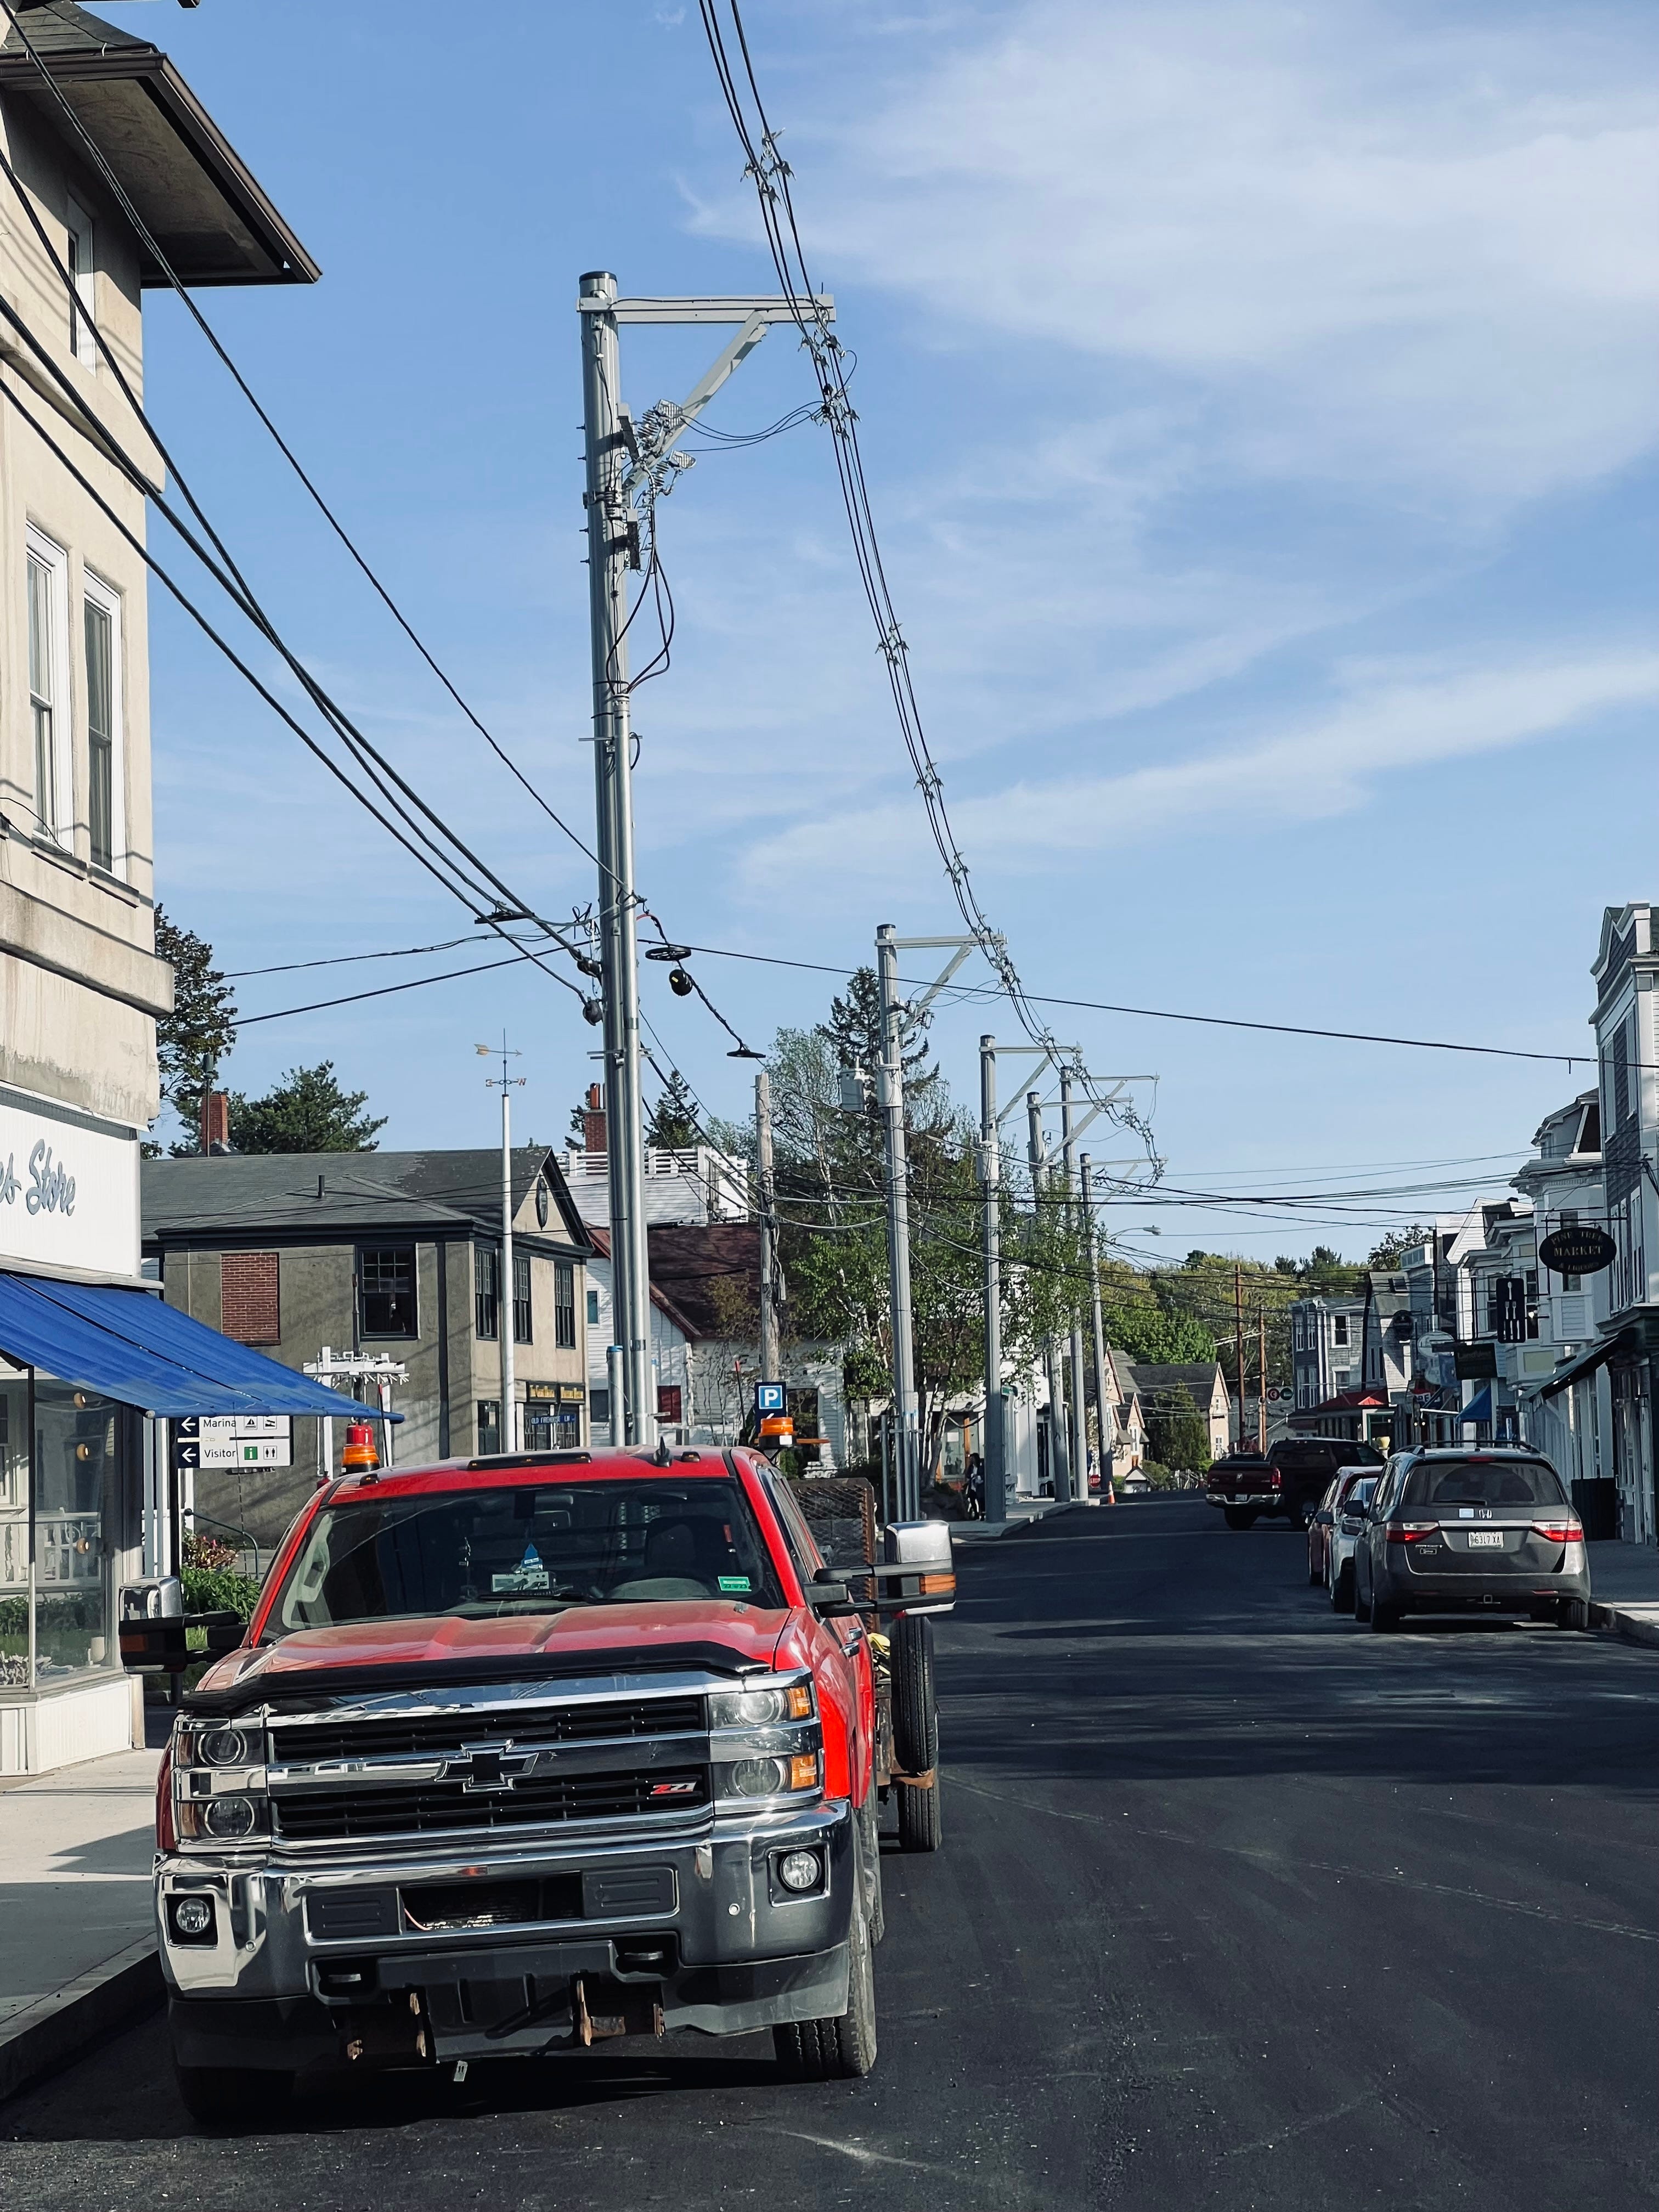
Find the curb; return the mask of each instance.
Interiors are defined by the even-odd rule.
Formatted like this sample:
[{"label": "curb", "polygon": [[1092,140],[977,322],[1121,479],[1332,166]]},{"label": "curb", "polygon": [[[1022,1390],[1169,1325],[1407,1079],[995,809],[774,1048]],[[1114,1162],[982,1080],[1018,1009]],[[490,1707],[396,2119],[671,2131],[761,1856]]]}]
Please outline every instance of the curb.
[{"label": "curb", "polygon": [[5,2100],[82,2055],[90,2041],[158,2008],[163,1997],[163,1982],[154,1937],[147,1936],[63,1989],[37,2001],[0,2029],[0,2100]]},{"label": "curb", "polygon": [[1636,1607],[1591,1601],[1589,1606],[1587,1626],[1589,1632],[1613,1634],[1627,1642],[1650,1648],[1659,1648],[1659,1604],[1645,1604]]}]

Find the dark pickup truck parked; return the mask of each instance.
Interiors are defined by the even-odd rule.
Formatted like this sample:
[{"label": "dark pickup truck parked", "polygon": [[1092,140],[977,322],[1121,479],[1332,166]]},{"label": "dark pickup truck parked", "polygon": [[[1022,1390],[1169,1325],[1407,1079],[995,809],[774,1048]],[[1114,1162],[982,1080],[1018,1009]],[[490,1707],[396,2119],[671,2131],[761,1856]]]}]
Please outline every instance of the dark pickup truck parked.
[{"label": "dark pickup truck parked", "polygon": [[1335,1474],[1343,1467],[1382,1468],[1384,1455],[1370,1443],[1320,1437],[1296,1437],[1271,1445],[1267,1453],[1234,1452],[1215,1463],[1206,1482],[1207,1502],[1221,1509],[1230,1528],[1248,1529],[1262,1515],[1289,1519],[1304,1528]]}]

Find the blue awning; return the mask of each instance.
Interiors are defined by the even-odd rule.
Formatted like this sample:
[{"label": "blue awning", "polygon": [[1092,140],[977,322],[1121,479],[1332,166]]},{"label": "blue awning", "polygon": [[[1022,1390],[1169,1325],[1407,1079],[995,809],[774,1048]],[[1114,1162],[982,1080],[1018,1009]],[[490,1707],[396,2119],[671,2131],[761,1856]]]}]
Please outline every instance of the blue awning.
[{"label": "blue awning", "polygon": [[310,1378],[235,1342],[145,1291],[0,1273],[0,1350],[14,1360],[160,1416],[285,1414],[357,1420],[401,1419],[324,1389]]},{"label": "blue awning", "polygon": [[1492,1417],[1492,1391],[1489,1384],[1483,1387],[1468,1404],[1462,1408],[1459,1417],[1462,1421],[1470,1423],[1490,1423]]}]

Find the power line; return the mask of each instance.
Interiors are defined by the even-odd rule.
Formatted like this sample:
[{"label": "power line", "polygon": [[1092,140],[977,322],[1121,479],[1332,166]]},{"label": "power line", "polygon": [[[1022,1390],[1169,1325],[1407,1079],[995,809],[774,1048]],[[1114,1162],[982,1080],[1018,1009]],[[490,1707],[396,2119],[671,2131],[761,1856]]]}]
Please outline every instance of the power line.
[{"label": "power line", "polygon": [[745,100],[721,31],[717,0],[699,0],[700,15],[717,77],[755,186],[769,252],[811,364],[819,393],[817,416],[830,430],[838,481],[855,561],[886,667],[896,714],[935,843],[963,921],[992,968],[1028,1036],[1060,1062],[1070,1064],[1085,1096],[1112,1120],[1139,1135],[1158,1172],[1151,1128],[1130,1102],[1098,1092],[1078,1054],[1063,1051],[1050,1026],[1036,1013],[1003,938],[993,929],[972,886],[968,866],[950,823],[939,769],[931,753],[909,667],[908,653],[884,571],[849,390],[847,356],[817,303],[791,195],[789,165],[781,159],[762,99],[737,0],[726,2],[757,128],[749,124]]},{"label": "power line", "polygon": [[[155,263],[330,526],[412,645],[464,715],[543,811],[589,860],[596,859],[591,849],[528,780],[459,692],[343,526],[254,392],[238,366],[173,269],[165,252],[119,182],[102,151],[27,35],[9,0],[0,0],[0,4],[28,57]],[[119,369],[100,337],[99,347],[119,376]]]},{"label": "power line", "polygon": [[325,1000],[247,1017],[239,1017],[235,1025],[238,1030],[295,1016],[357,1003],[475,975],[519,965],[534,956],[522,951],[514,957],[350,994]]}]

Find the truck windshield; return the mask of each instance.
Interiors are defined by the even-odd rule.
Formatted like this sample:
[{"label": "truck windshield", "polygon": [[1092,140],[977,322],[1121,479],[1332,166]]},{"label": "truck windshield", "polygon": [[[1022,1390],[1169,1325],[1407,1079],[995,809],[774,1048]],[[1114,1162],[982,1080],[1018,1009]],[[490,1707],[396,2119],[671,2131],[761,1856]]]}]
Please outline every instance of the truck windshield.
[{"label": "truck windshield", "polygon": [[380,1619],[446,1615],[471,1618],[554,1612],[573,1606],[732,1600],[773,1609],[784,1605],[781,1585],[748,1501],[738,1483],[724,1479],[580,1482],[559,1487],[519,1485],[376,1499],[373,1493],[322,1509],[284,1581],[265,1632],[282,1634]]}]

